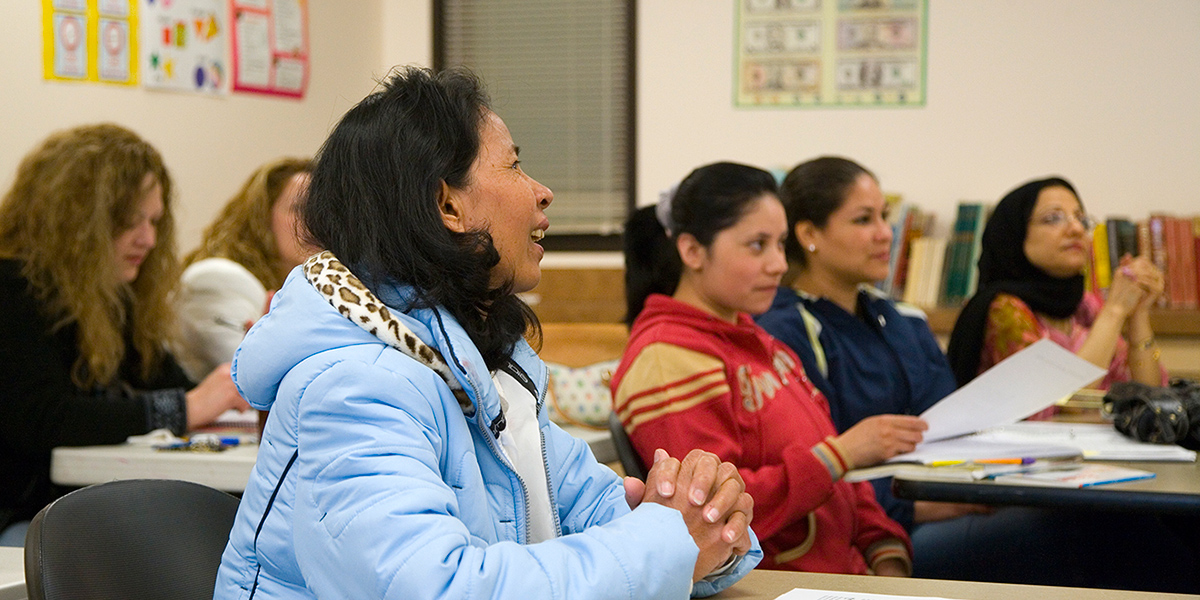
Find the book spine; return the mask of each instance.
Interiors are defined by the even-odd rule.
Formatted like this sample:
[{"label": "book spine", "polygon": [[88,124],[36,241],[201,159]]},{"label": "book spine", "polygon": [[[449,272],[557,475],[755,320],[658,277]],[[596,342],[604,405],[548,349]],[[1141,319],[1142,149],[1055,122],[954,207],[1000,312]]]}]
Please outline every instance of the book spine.
[{"label": "book spine", "polygon": [[1200,216],[1194,216],[1192,219],[1192,227],[1194,254],[1194,258],[1196,267],[1197,289],[1196,291],[1197,295],[1198,305],[1200,305]]},{"label": "book spine", "polygon": [[1150,254],[1151,260],[1164,276],[1164,291],[1157,302],[1157,306],[1165,308],[1168,304],[1170,281],[1167,269],[1167,262],[1165,244],[1164,215],[1151,215],[1148,220],[1150,236]]},{"label": "book spine", "polygon": [[1143,256],[1150,257],[1151,249],[1151,243],[1149,223],[1147,219],[1142,219],[1137,222],[1138,256]]},{"label": "book spine", "polygon": [[1183,270],[1184,266],[1180,252],[1181,242],[1179,235],[1178,219],[1174,217],[1163,216],[1163,231],[1166,268],[1164,272],[1167,285],[1168,307],[1172,309],[1183,309],[1186,304],[1186,293],[1184,286]]},{"label": "book spine", "polygon": [[1128,255],[1135,258],[1138,254],[1137,226],[1133,222],[1126,219],[1120,219],[1118,222],[1118,240],[1120,256]]},{"label": "book spine", "polygon": [[944,267],[947,243],[946,239],[934,238],[930,240],[931,251],[929,254],[930,259],[929,270],[929,283],[925,293],[925,302],[922,306],[929,307],[937,307],[938,299],[939,285],[942,279],[942,274]]},{"label": "book spine", "polygon": [[911,264],[912,244],[916,237],[914,230],[919,211],[916,207],[910,207],[904,219],[903,232],[903,239],[900,246],[900,254],[895,268],[896,280],[893,286],[892,297],[899,299],[904,298],[908,279],[909,264]]},{"label": "book spine", "polygon": [[966,202],[960,202],[957,207],[955,223],[947,244],[941,287],[939,298],[941,304],[949,305],[957,302],[960,297],[959,288],[963,287],[960,281],[961,276],[965,276],[961,264],[966,262],[964,242],[967,235],[970,207]]},{"label": "book spine", "polygon": [[1193,227],[1191,219],[1179,218],[1176,220],[1177,228],[1178,250],[1180,261],[1180,284],[1183,289],[1182,296],[1183,300],[1182,309],[1194,310],[1198,308],[1197,282],[1195,246],[1195,239],[1192,231]]},{"label": "book spine", "polygon": [[902,252],[901,249],[904,243],[904,229],[907,211],[910,209],[909,205],[899,204],[892,208],[894,212],[889,214],[893,237],[889,250],[889,263],[888,274],[882,286],[882,291],[894,299],[898,279],[897,270]]},{"label": "book spine", "polygon": [[1107,289],[1111,283],[1111,274],[1110,261],[1108,249],[1107,222],[1099,222],[1094,230],[1093,237],[1092,256],[1094,264],[1094,276],[1096,287],[1100,289]]},{"label": "book spine", "polygon": [[977,219],[974,225],[973,238],[971,246],[971,251],[968,262],[968,281],[965,294],[966,299],[972,297],[975,293],[977,289],[979,273],[978,263],[982,250],[982,235],[985,228],[987,220],[990,215],[990,207],[981,203]]},{"label": "book spine", "polygon": [[919,282],[923,268],[925,248],[928,239],[922,238],[914,238],[911,243],[907,259],[906,274],[902,297],[904,302],[915,305],[919,304],[918,296],[920,287]]},{"label": "book spine", "polygon": [[1108,218],[1106,221],[1106,238],[1110,268],[1115,269],[1119,264],[1121,258],[1119,232],[1120,227],[1118,218]]}]

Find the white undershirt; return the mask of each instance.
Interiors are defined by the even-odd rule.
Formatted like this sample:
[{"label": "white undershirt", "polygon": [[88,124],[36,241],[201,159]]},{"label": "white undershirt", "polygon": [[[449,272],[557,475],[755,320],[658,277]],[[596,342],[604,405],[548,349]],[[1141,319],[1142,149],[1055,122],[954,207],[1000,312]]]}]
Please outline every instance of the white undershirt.
[{"label": "white undershirt", "polygon": [[528,543],[536,543],[558,537],[559,533],[555,527],[542,448],[542,442],[536,415],[536,398],[510,374],[498,369],[492,377],[503,404],[507,404],[505,429],[499,434],[500,449],[525,485],[527,492],[529,518]]}]

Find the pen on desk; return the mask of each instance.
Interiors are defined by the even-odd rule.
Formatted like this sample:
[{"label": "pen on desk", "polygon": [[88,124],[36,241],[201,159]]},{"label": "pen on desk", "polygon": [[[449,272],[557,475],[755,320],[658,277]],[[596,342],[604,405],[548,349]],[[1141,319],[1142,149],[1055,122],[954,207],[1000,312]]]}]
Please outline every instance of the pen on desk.
[{"label": "pen on desk", "polygon": [[962,460],[939,460],[937,461],[933,461],[928,464],[932,467],[937,467],[954,466],[961,465],[966,462]]},{"label": "pen on desk", "polygon": [[978,464],[998,464],[1021,465],[1033,464],[1037,459],[1029,457],[1023,457],[1021,458],[1006,458],[984,459],[977,459],[972,462]]}]

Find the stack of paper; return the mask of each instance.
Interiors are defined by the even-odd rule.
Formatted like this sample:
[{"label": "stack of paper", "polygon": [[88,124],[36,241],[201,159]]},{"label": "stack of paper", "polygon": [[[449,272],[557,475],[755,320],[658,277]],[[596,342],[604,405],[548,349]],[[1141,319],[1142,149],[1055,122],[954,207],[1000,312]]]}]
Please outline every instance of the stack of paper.
[{"label": "stack of paper", "polygon": [[1125,436],[1110,425],[1048,422],[1020,422],[994,428],[968,437],[981,442],[1023,444],[1048,444],[1075,447],[1087,460],[1138,461],[1164,461],[1195,462],[1198,453],[1173,444],[1155,444],[1140,442]]},{"label": "stack of paper", "polygon": [[912,452],[894,457],[879,466],[852,471],[845,476],[848,481],[856,481],[898,475],[954,479],[992,477],[1000,474],[971,462],[983,459],[1016,459],[1026,462],[1080,458],[1099,460],[1171,460],[1194,461],[1197,453],[1172,445],[1143,444],[1124,437],[1110,425],[1018,421],[1053,404],[1103,375],[1104,371],[1049,340],[1041,340],[1008,358],[936,404],[920,416],[929,424],[924,441]]},{"label": "stack of paper", "polygon": [[994,479],[998,483],[1032,486],[1075,488],[1091,487],[1099,485],[1155,478],[1154,472],[1102,464],[1086,464],[1071,468],[1014,474],[1000,475]]}]

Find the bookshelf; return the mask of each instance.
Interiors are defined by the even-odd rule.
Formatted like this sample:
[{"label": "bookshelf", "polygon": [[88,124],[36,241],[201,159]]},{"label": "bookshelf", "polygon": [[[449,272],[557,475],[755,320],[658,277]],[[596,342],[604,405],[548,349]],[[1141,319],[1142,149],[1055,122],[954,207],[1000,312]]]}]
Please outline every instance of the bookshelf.
[{"label": "bookshelf", "polygon": [[[1152,309],[1150,316],[1152,326],[1162,354],[1162,362],[1171,376],[1200,379],[1200,310]],[[925,308],[930,326],[944,350],[960,309],[947,307]]]},{"label": "bookshelf", "polygon": [[[622,322],[625,310],[623,268],[616,258],[610,260],[576,263],[552,264],[543,268],[541,284],[525,297],[543,323],[587,323],[616,324]],[[1154,309],[1151,313],[1151,321],[1162,351],[1163,363],[1173,376],[1200,378],[1200,310]],[[944,349],[961,308],[955,307],[925,308],[931,328]]]},{"label": "bookshelf", "polygon": [[[1152,309],[1150,317],[1153,329],[1157,336],[1179,337],[1184,336],[1200,336],[1200,311],[1193,310]],[[939,336],[949,336],[959,313],[959,308],[940,307],[924,309],[927,314],[930,326],[934,333]]]}]

